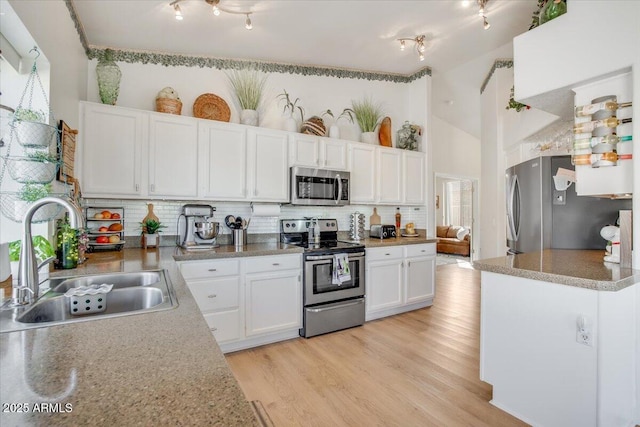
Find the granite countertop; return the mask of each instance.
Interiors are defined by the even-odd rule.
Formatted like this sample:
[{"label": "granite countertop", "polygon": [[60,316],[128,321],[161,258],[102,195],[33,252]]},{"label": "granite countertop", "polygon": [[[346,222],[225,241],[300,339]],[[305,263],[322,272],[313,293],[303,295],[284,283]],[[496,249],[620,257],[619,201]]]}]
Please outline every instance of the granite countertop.
[{"label": "granite countertop", "polygon": [[[166,268],[180,306],[169,310],[0,334],[0,400],[3,405],[28,403],[29,413],[16,412],[25,406],[10,406],[11,412],[0,413],[0,423],[3,427],[38,425],[56,426],[61,425],[207,425],[246,426],[259,425],[250,403],[246,400],[174,262],[174,246],[155,250],[127,249],[120,252],[106,252],[90,254],[89,261],[74,270],[54,271],[51,276],[64,276]],[[59,404],[53,413],[33,413],[44,403]]]},{"label": "granite countertop", "polygon": [[475,269],[536,280],[602,291],[617,291],[640,282],[640,271],[629,268],[623,268],[618,264],[603,262],[604,250],[570,250],[548,249],[541,251],[474,261],[473,265]]},{"label": "granite countertop", "polygon": [[221,245],[220,247],[208,250],[194,250],[188,251],[180,247],[175,247],[173,256],[176,261],[227,258],[273,255],[279,255],[301,253],[303,252],[303,248],[297,246],[276,242],[265,242],[261,243],[251,243],[244,246],[239,250],[233,245]]},{"label": "granite countertop", "polygon": [[392,246],[403,245],[423,244],[430,243],[436,243],[438,239],[432,238],[428,238],[422,234],[417,237],[401,237],[385,239],[373,238],[367,238],[361,241],[365,246],[367,248],[372,248]]}]

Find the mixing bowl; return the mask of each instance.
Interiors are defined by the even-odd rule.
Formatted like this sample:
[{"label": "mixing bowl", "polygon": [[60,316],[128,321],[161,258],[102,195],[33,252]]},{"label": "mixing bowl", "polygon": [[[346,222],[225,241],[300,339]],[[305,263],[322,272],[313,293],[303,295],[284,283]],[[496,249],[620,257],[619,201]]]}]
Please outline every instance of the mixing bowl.
[{"label": "mixing bowl", "polygon": [[218,235],[219,229],[219,222],[196,222],[195,225],[196,235],[200,238],[206,240],[213,239]]}]

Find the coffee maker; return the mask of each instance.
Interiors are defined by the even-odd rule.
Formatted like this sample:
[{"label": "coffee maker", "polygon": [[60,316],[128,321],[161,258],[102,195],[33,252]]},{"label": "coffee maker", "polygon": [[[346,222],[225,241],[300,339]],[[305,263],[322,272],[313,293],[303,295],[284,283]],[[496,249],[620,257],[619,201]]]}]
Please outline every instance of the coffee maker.
[{"label": "coffee maker", "polygon": [[215,242],[219,231],[219,223],[212,221],[216,208],[209,205],[199,204],[185,204],[182,208],[182,212],[178,219],[177,229],[178,233],[178,245],[188,250],[210,249],[220,246]]}]

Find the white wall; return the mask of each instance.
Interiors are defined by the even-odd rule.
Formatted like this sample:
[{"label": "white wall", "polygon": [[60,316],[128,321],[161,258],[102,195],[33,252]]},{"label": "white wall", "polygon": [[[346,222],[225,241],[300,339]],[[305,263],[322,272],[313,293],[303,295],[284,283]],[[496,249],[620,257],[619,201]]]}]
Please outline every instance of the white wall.
[{"label": "white wall", "polygon": [[481,150],[480,140],[433,115],[432,120],[432,132],[431,136],[432,146],[432,154],[434,161],[433,169],[435,173],[444,174],[455,175],[467,177],[480,178],[481,170],[480,154]]}]

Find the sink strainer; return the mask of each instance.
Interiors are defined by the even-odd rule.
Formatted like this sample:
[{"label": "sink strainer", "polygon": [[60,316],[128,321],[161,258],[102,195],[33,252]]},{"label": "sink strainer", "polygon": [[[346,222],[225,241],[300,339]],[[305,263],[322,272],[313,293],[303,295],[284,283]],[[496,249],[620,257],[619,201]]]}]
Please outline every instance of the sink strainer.
[{"label": "sink strainer", "polygon": [[82,286],[70,289],[64,294],[69,300],[69,310],[72,315],[80,315],[91,314],[105,311],[107,304],[107,293],[109,293],[114,286],[111,284],[93,284],[86,286]]}]

